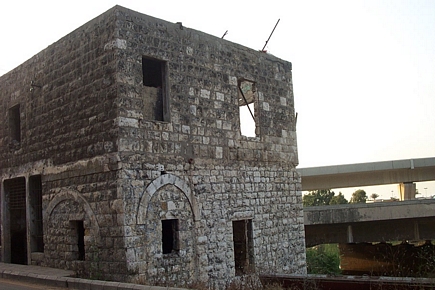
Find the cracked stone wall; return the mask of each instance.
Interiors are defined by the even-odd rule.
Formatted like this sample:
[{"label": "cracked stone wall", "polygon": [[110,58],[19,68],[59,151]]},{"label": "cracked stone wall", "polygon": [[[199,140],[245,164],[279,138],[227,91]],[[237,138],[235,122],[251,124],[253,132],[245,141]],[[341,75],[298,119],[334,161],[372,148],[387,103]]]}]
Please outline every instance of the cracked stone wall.
[{"label": "cracked stone wall", "polygon": [[[0,78],[3,121],[7,125],[0,128],[1,157],[0,162],[2,181],[18,176],[42,175],[44,227],[44,256],[38,263],[48,266],[74,269],[83,275],[122,281],[185,286],[194,281],[203,281],[219,287],[235,277],[237,265],[234,252],[233,221],[251,220],[249,263],[257,273],[305,274],[305,251],[300,179],[294,167],[298,164],[291,68],[291,63],[268,54],[253,50],[204,33],[116,6],[63,38],[22,65]],[[254,103],[256,137],[244,137],[240,131],[239,104],[243,104],[239,84],[246,80],[256,86],[247,98]],[[170,233],[176,244],[170,253],[163,253],[162,240],[166,235],[161,222],[166,220],[177,220],[177,229]],[[20,105],[21,141],[14,142],[10,129],[10,107]],[[72,224],[83,220],[85,260],[77,260],[77,235]],[[2,220],[7,221],[8,199],[2,198]],[[8,242],[8,234],[2,233],[2,241]],[[34,263],[30,249],[29,262]]]}]

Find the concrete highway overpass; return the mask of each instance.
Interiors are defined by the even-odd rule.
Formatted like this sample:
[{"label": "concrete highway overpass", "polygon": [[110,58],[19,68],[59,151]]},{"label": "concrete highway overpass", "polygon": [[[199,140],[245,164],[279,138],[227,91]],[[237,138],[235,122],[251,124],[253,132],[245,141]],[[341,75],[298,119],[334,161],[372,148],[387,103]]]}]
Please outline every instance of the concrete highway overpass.
[{"label": "concrete highway overpass", "polygon": [[[300,168],[296,170],[301,174],[302,182],[302,191],[308,191],[322,189],[328,189],[389,184],[406,184],[411,185],[415,182],[430,181],[435,180],[435,157],[430,158],[426,158],[399,160],[377,162],[352,164],[305,168]],[[404,197],[401,199],[412,199],[412,186],[403,188],[409,191],[408,198]]]},{"label": "concrete highway overpass", "polygon": [[326,206],[304,207],[305,238],[307,248],[318,244],[335,243],[381,242],[386,241],[419,240],[435,240],[435,199],[418,199],[398,202],[379,202],[363,204],[353,204]]}]

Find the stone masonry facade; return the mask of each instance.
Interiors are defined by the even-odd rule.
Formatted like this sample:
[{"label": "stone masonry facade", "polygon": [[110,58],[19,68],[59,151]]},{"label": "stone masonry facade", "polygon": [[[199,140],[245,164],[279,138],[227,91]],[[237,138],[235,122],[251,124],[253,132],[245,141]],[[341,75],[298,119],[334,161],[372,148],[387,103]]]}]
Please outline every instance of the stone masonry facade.
[{"label": "stone masonry facade", "polygon": [[[219,288],[236,277],[251,273],[306,274],[304,232],[300,178],[295,169],[298,163],[291,63],[266,53],[253,50],[201,32],[135,12],[120,6],[116,6],[61,39],[0,78],[0,100],[2,124],[0,128],[0,175],[1,179],[2,261],[70,269],[85,277],[150,284],[186,286],[193,282],[204,282]],[[241,131],[241,124],[247,122],[252,128],[250,137]],[[241,119],[241,110],[250,107],[251,113]]]}]

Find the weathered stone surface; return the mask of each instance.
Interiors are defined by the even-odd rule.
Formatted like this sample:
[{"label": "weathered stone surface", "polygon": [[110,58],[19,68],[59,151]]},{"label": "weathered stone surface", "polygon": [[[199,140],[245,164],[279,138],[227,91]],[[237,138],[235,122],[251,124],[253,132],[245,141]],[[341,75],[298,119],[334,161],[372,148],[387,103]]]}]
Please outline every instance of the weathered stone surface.
[{"label": "weathered stone surface", "polygon": [[[249,250],[249,268],[256,271],[289,274],[305,274],[305,253],[300,178],[294,167],[298,164],[291,68],[291,63],[203,33],[116,6],[63,38],[9,73],[0,78],[0,104],[4,126],[0,128],[0,171],[2,180],[23,176],[41,175],[44,228],[44,252],[43,265],[75,270],[83,275],[120,281],[185,286],[194,281],[207,282],[219,288],[235,276],[239,262],[235,258],[233,222],[247,220],[246,246]],[[256,137],[248,137],[241,134],[239,113],[240,95],[238,85],[243,79],[255,84],[255,90],[251,88],[249,100],[254,102]],[[176,243],[170,254],[163,253],[164,220],[177,220]],[[20,105],[21,142],[13,142],[9,129],[8,111],[14,105]],[[77,233],[73,226],[75,221],[84,222],[84,260],[78,260]],[[2,220],[7,220],[9,194],[4,193]]]}]

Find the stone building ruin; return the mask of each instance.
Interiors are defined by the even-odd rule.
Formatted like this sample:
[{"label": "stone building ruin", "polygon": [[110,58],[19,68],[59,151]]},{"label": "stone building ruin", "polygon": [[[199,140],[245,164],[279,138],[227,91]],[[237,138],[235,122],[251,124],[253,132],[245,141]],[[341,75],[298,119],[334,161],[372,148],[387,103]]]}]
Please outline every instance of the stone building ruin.
[{"label": "stone building ruin", "polygon": [[[8,263],[30,264],[74,270],[81,276],[108,280],[184,286],[195,280],[221,286],[235,277],[254,271],[260,273],[305,274],[305,250],[300,178],[295,169],[298,163],[291,64],[276,57],[197,31],[116,6],[72,32],[0,78],[1,124],[0,128],[1,224],[2,261]],[[240,111],[250,106],[251,137],[241,133]]]}]

